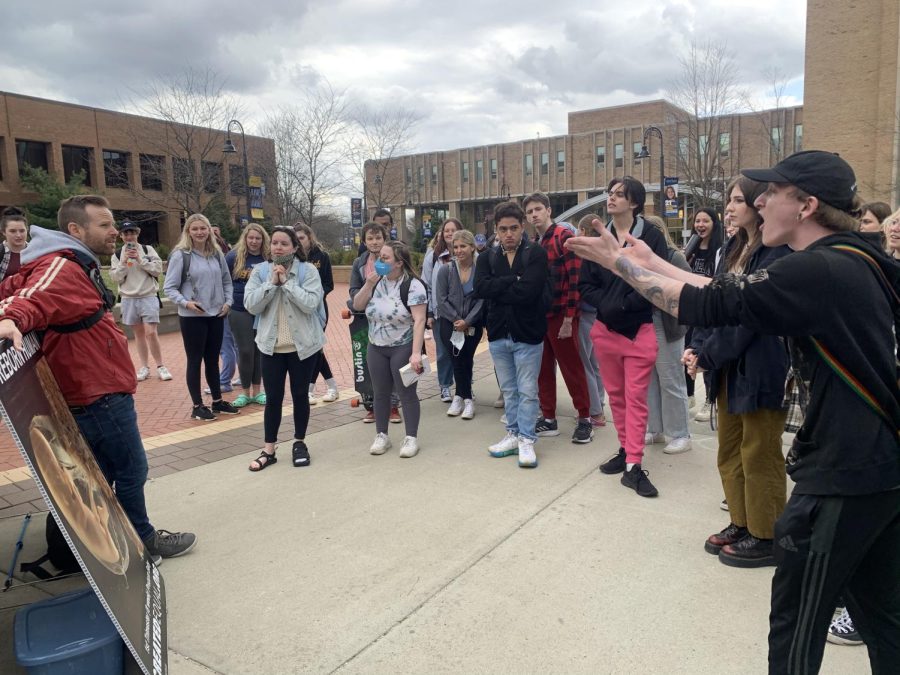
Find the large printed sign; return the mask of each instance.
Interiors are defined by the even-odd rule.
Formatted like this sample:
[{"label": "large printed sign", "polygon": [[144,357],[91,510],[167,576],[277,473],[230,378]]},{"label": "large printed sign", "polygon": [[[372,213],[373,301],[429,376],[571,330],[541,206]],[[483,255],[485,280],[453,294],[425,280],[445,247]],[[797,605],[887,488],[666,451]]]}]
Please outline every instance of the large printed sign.
[{"label": "large printed sign", "polygon": [[22,352],[14,349],[9,341],[0,342],[0,413],[33,475],[38,488],[71,548],[89,582],[135,660],[145,675],[165,675],[167,671],[167,639],[165,589],[163,580],[101,471],[74,420],[41,351],[39,341],[33,332],[24,336]]},{"label": "large printed sign", "polygon": [[363,224],[362,219],[362,198],[351,198],[351,226],[355,228],[361,228]]},{"label": "large printed sign", "polygon": [[249,192],[250,216],[255,220],[261,220],[264,218],[263,201],[265,194],[265,186],[261,177],[255,176],[249,177]]},{"label": "large printed sign", "polygon": [[664,182],[665,189],[664,200],[664,216],[667,218],[678,216],[678,208],[679,204],[678,193],[678,177],[665,177]]}]

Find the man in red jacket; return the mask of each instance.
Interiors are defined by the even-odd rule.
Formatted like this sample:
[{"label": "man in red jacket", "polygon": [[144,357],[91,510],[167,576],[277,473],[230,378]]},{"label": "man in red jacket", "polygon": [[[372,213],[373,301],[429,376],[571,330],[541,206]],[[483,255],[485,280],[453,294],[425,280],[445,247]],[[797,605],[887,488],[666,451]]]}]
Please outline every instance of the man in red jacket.
[{"label": "man in red jacket", "polygon": [[[98,256],[114,253],[117,231],[107,200],[103,196],[77,195],[62,201],[58,214],[59,231],[31,227],[32,243],[23,253],[21,271],[3,282],[0,291],[0,339],[11,339],[18,350],[22,347],[22,334],[35,330],[44,332],[42,350],[76,421],[107,480],[112,484],[123,508],[155,562],[189,552],[197,542],[194,534],[154,530],[147,515],[144,492],[148,466],[138,427],[133,397],[137,385],[125,337],[109,313],[114,300],[100,278]],[[78,260],[90,265],[90,277]]]}]

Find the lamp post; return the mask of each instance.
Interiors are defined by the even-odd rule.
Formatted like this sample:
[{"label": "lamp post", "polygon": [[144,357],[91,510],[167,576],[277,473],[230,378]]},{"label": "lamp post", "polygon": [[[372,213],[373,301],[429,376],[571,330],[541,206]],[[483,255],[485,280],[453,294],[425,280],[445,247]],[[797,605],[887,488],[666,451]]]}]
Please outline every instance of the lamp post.
[{"label": "lamp post", "polygon": [[665,178],[663,140],[663,135],[661,130],[655,126],[648,126],[645,130],[643,137],[643,142],[641,150],[638,156],[638,160],[652,157],[648,147],[648,140],[651,135],[655,135],[659,140],[660,145],[659,158],[659,188],[658,209],[663,206],[665,186],[664,183]]},{"label": "lamp post", "polygon": [[[236,153],[236,149],[231,138],[231,130],[234,125],[240,130],[242,141],[243,163],[244,191],[244,198],[247,218],[250,219],[249,188],[249,183],[248,164],[246,142],[244,129],[241,123],[236,120],[232,120],[227,124],[226,135],[226,140],[223,149],[223,153],[228,154]],[[239,218],[238,226],[240,226],[241,215],[240,212],[240,200],[238,200]]]}]

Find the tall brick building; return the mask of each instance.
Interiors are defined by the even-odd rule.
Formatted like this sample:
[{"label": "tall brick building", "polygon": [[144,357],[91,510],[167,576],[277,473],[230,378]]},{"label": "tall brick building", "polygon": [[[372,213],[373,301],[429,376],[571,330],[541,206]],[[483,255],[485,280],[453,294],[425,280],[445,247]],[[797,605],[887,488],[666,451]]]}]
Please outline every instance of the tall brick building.
[{"label": "tall brick building", "polygon": [[[159,120],[84,106],[0,92],[0,208],[10,205],[21,206],[36,201],[37,195],[24,189],[19,177],[25,165],[44,169],[61,181],[67,181],[74,172],[83,171],[87,188],[107,197],[118,218],[129,218],[140,222],[142,228],[141,241],[174,245],[180,235],[186,203],[196,202],[204,205],[215,196],[220,196],[237,218],[239,201],[242,212],[246,214],[242,147],[240,135],[231,135],[238,153],[226,154],[222,152],[226,136],[224,131],[168,123]],[[246,136],[249,174],[274,178],[274,142],[270,139]],[[270,201],[264,201],[264,211],[272,212]]]}]

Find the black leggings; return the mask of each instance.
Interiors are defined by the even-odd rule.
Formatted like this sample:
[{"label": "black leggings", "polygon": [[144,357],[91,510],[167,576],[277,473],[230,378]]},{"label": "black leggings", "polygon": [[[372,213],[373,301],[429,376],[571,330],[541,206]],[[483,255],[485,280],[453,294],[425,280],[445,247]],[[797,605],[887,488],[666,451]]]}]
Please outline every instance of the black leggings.
[{"label": "black leggings", "polygon": [[323,350],[319,352],[319,359],[311,379],[311,384],[315,383],[320,373],[324,379],[327,380],[333,379],[333,375]]},{"label": "black leggings", "polygon": [[261,358],[263,384],[266,392],[266,403],[264,413],[264,442],[269,443],[277,442],[282,415],[286,376],[290,375],[290,388],[293,401],[293,419],[295,428],[294,435],[295,439],[303,439],[306,433],[310,414],[308,388],[319,357],[318,352],[305,359],[301,360],[295,351],[286,353],[263,354]]},{"label": "black leggings", "polygon": [[454,393],[464,399],[472,399],[472,384],[474,355],[482,336],[483,331],[482,327],[476,327],[473,335],[466,335],[463,347],[458,354],[450,341],[453,331],[453,327],[450,321],[443,318],[438,318],[438,338],[443,342],[451,359],[456,389]]},{"label": "black leggings", "polygon": [[201,394],[200,381],[201,363],[204,367],[206,381],[214,401],[221,399],[219,360],[219,354],[223,341],[224,317],[179,317],[180,329],[186,355],[186,383],[194,406],[202,405],[203,401]]}]

